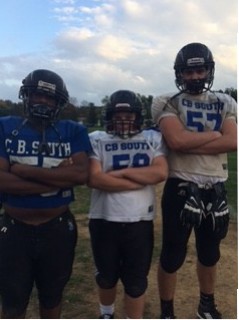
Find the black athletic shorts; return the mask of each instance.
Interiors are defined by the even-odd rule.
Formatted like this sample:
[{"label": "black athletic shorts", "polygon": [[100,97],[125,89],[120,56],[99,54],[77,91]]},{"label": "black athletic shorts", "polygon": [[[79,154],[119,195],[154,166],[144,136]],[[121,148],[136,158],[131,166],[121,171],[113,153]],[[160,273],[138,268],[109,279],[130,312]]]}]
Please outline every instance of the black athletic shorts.
[{"label": "black athletic shorts", "polygon": [[152,256],[154,242],[153,221],[143,221],[132,223],[111,222],[101,219],[91,219],[89,223],[89,227],[91,238],[92,249],[97,271],[98,285],[103,282],[109,284],[108,287],[113,287],[120,278],[125,287],[142,285],[144,288],[147,281],[147,277],[150,267]]},{"label": "black athletic shorts", "polygon": [[18,315],[22,313],[28,304],[34,282],[38,290],[40,303],[45,308],[54,308],[60,303],[63,290],[71,275],[77,236],[77,229],[74,217],[69,211],[46,223],[36,226],[29,225],[12,218],[5,213],[0,225],[0,291],[2,298],[2,307],[5,314],[14,314]]},{"label": "black athletic shorts", "polygon": [[[180,187],[179,189],[179,184],[186,181],[176,178],[169,178],[165,185],[162,200],[162,223],[163,237],[161,257],[161,261],[166,271],[172,270],[174,271],[179,268],[182,264],[186,255],[187,245],[192,229],[189,230],[183,226],[180,220],[180,213],[184,206],[186,199],[186,193],[185,195]],[[206,266],[212,266],[220,259],[220,250],[219,248],[221,240],[225,237],[228,229],[228,224],[223,231],[223,235],[213,232],[211,219],[207,218],[202,220],[200,227],[194,229],[196,241],[196,246],[198,258],[201,263]],[[202,191],[202,199],[206,208],[210,197],[211,189],[207,190],[206,189]]]}]

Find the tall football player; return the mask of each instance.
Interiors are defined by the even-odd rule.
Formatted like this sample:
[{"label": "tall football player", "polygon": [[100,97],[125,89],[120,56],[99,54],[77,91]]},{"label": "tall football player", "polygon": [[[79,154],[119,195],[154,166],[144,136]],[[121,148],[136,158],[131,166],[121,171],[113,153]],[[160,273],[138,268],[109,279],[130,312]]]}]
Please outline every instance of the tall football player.
[{"label": "tall football player", "polygon": [[177,270],[181,267],[185,259],[188,240],[193,228],[195,232],[197,256],[197,271],[200,293],[200,300],[197,313],[198,318],[221,318],[221,314],[216,308],[214,301],[214,293],[216,278],[216,269],[220,256],[220,242],[227,234],[229,219],[229,213],[224,183],[228,177],[227,152],[235,151],[237,147],[236,102],[231,96],[222,93],[211,91],[214,78],[214,61],[211,51],[202,43],[190,43],[182,48],[177,54],[174,66],[176,81],[179,92],[156,97],[152,105],[152,113],[154,121],[158,124],[163,135],[170,149],[169,154],[169,177],[165,186],[162,201],[163,225],[163,241],[158,274],[158,282],[161,301],[161,318],[174,318],[173,302],[176,285]]}]

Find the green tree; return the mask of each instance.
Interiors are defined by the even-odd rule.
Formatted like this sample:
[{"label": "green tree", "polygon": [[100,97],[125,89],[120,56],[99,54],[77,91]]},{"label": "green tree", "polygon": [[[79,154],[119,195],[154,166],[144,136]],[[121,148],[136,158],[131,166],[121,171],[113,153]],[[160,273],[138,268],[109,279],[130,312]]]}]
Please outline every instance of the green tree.
[{"label": "green tree", "polygon": [[237,101],[237,89],[235,89],[231,87],[232,88],[227,88],[225,89],[225,93],[229,94],[231,96]]},{"label": "green tree", "polygon": [[102,103],[102,105],[107,106],[105,105],[109,102],[110,98],[107,94],[101,101]]},{"label": "green tree", "polygon": [[98,108],[93,104],[95,103],[90,103],[89,105],[87,117],[87,125],[91,127],[92,126],[94,126],[98,124],[98,117],[96,108]]},{"label": "green tree", "polygon": [[70,103],[61,111],[60,115],[60,119],[68,119],[76,121],[78,121],[78,116],[77,107]]},{"label": "green tree", "polygon": [[138,94],[141,100],[143,105],[143,109],[144,123],[145,127],[151,127],[153,124],[151,113],[151,106],[153,98],[153,96],[151,95],[147,96]]}]

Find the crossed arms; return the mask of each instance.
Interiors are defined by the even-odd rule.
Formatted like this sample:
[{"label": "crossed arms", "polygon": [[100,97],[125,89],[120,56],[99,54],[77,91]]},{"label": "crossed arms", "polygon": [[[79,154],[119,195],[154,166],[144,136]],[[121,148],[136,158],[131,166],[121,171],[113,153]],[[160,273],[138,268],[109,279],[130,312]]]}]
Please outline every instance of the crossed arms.
[{"label": "crossed arms", "polygon": [[16,164],[10,165],[6,159],[0,157],[0,192],[2,192],[19,195],[23,195],[38,194],[53,191],[60,188],[72,187],[78,184],[85,184],[88,179],[88,158],[86,154],[82,152],[74,154],[71,158],[63,160],[58,167],[48,168],[37,167],[24,164]]},{"label": "crossed arms", "polygon": [[109,192],[118,192],[134,190],[140,189],[147,185],[153,185],[165,180],[168,174],[168,167],[166,159],[164,156],[157,156],[152,162],[151,166],[139,167],[131,167],[118,170],[114,170],[107,172],[103,172],[101,162],[95,159],[90,159],[90,168],[89,187],[103,190]]},{"label": "crossed arms", "polygon": [[221,153],[230,152],[237,150],[237,126],[235,120],[231,119],[225,119],[222,127],[221,131],[193,132],[188,130],[184,126],[182,122],[176,117],[164,117],[160,122],[160,128],[163,135],[169,147],[173,150],[182,152],[186,153],[199,154],[217,154]]}]

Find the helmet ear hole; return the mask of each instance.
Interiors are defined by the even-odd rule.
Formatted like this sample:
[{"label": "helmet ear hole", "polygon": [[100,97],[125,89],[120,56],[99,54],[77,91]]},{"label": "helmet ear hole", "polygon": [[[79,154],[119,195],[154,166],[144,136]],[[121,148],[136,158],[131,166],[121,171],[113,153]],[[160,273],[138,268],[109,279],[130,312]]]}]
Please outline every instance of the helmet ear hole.
[{"label": "helmet ear hole", "polygon": [[[176,85],[180,91],[187,92],[192,94],[196,94],[204,92],[210,90],[213,84],[215,67],[215,64],[212,53],[206,45],[199,43],[190,43],[183,47],[178,53],[176,57],[174,65],[175,75],[175,81]],[[208,71],[206,77],[202,79],[195,81],[186,81],[183,79],[182,72],[184,69],[193,68],[199,68],[204,66]]]}]

